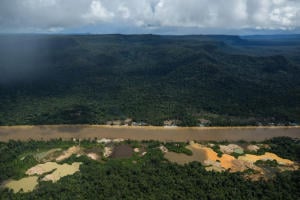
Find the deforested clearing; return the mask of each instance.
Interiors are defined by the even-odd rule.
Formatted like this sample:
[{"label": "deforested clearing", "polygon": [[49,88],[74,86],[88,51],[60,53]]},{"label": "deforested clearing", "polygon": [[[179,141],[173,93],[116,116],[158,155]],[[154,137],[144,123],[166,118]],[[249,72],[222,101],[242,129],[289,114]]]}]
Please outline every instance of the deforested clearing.
[{"label": "deforested clearing", "polygon": [[240,160],[242,160],[254,163],[259,160],[264,160],[262,161],[271,160],[276,160],[279,164],[284,165],[293,165],[294,163],[293,161],[286,159],[281,158],[275,154],[273,153],[266,152],[264,155],[255,155],[247,154],[238,158]]},{"label": "deforested clearing", "polygon": [[80,147],[76,146],[72,146],[74,147],[71,147],[67,150],[63,152],[63,154],[56,158],[56,161],[60,161],[64,160],[68,158],[72,155],[78,153],[80,151]]},{"label": "deforested clearing", "polygon": [[[192,141],[186,148],[192,151],[193,153],[192,155],[188,155],[181,153],[177,153],[168,151],[164,152],[165,158],[172,162],[175,162],[182,165],[187,164],[194,161],[202,163],[207,171],[216,171],[220,172],[222,171],[229,170],[229,172],[243,172],[248,169],[254,170],[256,175],[251,177],[255,178],[257,180],[261,177],[265,177],[264,175],[268,173],[268,169],[259,167],[254,163],[259,160],[264,161],[270,160],[271,161],[276,160],[279,165],[281,165],[277,167],[282,171],[287,170],[298,170],[298,165],[294,162],[288,159],[284,159],[273,153],[267,152],[263,155],[257,155],[247,154],[239,156],[237,158],[232,155],[225,153],[220,155],[211,148],[210,149],[211,144],[208,144],[208,146],[197,143]],[[242,151],[245,149],[239,147]],[[233,146],[233,144],[230,145]]]},{"label": "deforested clearing", "polygon": [[57,166],[56,170],[52,173],[45,176],[42,180],[45,181],[50,181],[55,182],[59,180],[61,178],[68,175],[71,175],[79,171],[79,166],[80,168],[81,163],[76,162],[69,165],[70,164],[57,165]]},{"label": "deforested clearing", "polygon": [[31,177],[26,177],[19,180],[12,180],[7,182],[9,183],[5,184],[5,187],[12,189],[15,192],[19,192],[21,189],[24,192],[30,192],[34,190],[34,189],[38,184],[38,176],[29,176]]},{"label": "deforested clearing", "polygon": [[79,171],[79,165],[80,167],[81,163],[72,163],[71,165],[67,164],[61,164],[63,165],[53,162],[48,162],[46,163],[37,165],[27,170],[26,174],[29,175],[40,175],[53,171],[52,173],[45,176],[42,180],[47,181],[51,180],[51,181],[55,182],[59,180],[60,178],[65,176],[74,174],[75,172]]}]

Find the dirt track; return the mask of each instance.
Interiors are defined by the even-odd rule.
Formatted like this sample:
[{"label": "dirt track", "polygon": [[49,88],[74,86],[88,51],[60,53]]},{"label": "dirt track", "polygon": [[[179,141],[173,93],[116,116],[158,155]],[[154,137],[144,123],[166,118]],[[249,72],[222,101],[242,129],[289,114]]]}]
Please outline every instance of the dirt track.
[{"label": "dirt track", "polygon": [[232,141],[242,140],[251,141],[261,141],[268,138],[283,136],[287,136],[295,138],[300,138],[300,127],[220,127],[202,128],[194,127],[188,128],[178,127],[174,128],[156,127],[118,127],[90,125],[55,125],[51,126],[47,125],[48,126],[0,126],[0,141],[8,141],[9,139],[20,140],[26,140],[30,139],[41,140],[39,139],[48,140],[54,138],[70,139],[71,138],[120,138],[138,140],[149,140],[172,141],[184,141],[191,140],[206,141],[210,140],[217,141],[227,140]]}]

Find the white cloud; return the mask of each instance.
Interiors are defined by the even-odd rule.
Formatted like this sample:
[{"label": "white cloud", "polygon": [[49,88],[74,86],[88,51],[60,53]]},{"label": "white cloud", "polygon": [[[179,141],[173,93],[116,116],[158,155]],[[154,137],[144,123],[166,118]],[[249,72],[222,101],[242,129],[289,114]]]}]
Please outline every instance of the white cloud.
[{"label": "white cloud", "polygon": [[123,18],[126,19],[130,18],[131,13],[128,7],[127,7],[123,5],[119,5],[117,10],[119,15]]},{"label": "white cloud", "polygon": [[82,16],[83,18],[83,19],[87,20],[87,23],[91,23],[104,22],[109,21],[114,17],[114,13],[113,12],[109,12],[101,3],[101,1],[93,0],[90,5],[90,9],[89,9],[88,13],[87,13]]},{"label": "white cloud", "polygon": [[286,26],[292,26],[294,22],[294,20],[296,20],[297,9],[292,7],[286,6],[288,7],[278,8],[274,9],[270,14],[270,20],[278,24],[280,24]]},{"label": "white cloud", "polygon": [[273,2],[276,6],[277,5],[285,3],[285,0],[273,0]]},{"label": "white cloud", "polygon": [[96,24],[117,26],[140,27],[174,27],[183,28],[200,27],[205,28],[228,29],[258,28],[263,29],[291,29],[300,27],[300,0],[125,0],[41,0],[0,0],[0,30],[32,29],[47,30],[59,30]]},{"label": "white cloud", "polygon": [[252,8],[252,10],[248,11],[249,16],[252,16],[248,22],[250,27],[253,26],[261,27],[263,29],[291,29],[299,27],[300,15],[299,16],[300,6],[300,1],[284,0],[253,0],[252,2],[248,1],[248,8]]}]

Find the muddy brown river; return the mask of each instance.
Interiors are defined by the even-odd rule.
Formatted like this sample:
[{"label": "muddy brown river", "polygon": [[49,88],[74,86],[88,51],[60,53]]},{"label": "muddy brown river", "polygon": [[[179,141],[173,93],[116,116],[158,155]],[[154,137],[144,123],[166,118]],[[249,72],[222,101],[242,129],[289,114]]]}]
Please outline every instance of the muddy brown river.
[{"label": "muddy brown river", "polygon": [[185,127],[126,127],[122,126],[118,127],[114,126],[96,125],[49,125],[45,126],[0,126],[0,141],[8,141],[9,139],[20,140],[26,140],[30,139],[41,140],[41,139],[46,140],[57,138],[67,139],[76,138],[120,138],[136,140],[149,140],[172,141],[185,141],[189,140],[206,141],[212,140],[217,141],[227,140],[232,141],[242,140],[249,141],[261,141],[269,138],[281,136],[287,136],[295,138],[300,138],[300,127],[223,127],[208,127],[210,128],[194,127],[187,128]]}]

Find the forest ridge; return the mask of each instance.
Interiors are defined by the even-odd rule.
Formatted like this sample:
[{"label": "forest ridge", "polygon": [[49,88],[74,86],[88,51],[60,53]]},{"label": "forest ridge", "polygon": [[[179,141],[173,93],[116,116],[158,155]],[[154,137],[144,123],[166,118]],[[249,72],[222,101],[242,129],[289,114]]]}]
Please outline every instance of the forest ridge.
[{"label": "forest ridge", "polygon": [[172,120],[179,126],[193,126],[206,125],[213,126],[246,125],[294,125],[300,122],[300,58],[300,35],[278,36],[204,36],[114,35],[0,35],[0,68],[2,72],[0,76],[0,125],[41,124],[103,124],[113,120],[124,120],[130,117],[134,121],[154,125],[164,125],[165,120]]}]

